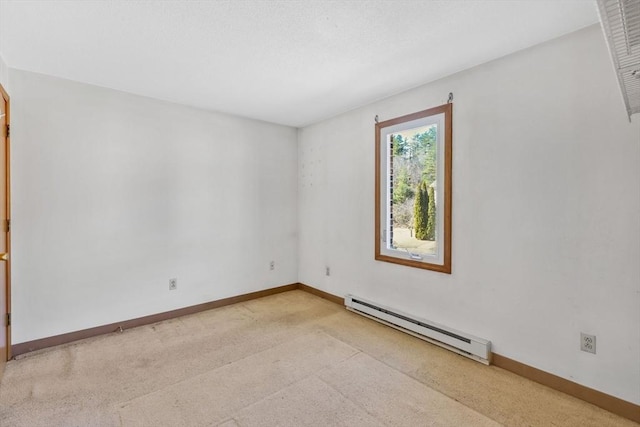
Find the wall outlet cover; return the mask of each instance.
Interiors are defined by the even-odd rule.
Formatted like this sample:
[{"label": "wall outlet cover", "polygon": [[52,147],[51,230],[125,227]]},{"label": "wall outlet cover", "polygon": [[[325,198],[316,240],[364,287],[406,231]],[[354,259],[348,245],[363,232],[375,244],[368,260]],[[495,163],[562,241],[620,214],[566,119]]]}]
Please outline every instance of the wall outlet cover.
[{"label": "wall outlet cover", "polygon": [[581,344],[581,351],[589,352],[595,354],[596,352],[596,336],[587,334],[581,332],[580,336]]}]

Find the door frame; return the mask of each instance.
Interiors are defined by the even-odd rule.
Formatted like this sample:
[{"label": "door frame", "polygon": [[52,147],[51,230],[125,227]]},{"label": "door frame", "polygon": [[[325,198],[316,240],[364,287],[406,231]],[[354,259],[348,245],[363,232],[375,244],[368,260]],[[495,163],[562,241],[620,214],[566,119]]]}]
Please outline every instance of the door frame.
[{"label": "door frame", "polygon": [[[0,224],[0,227],[5,227],[6,235],[6,252],[9,256],[6,262],[6,312],[10,317],[11,311],[11,221],[11,203],[10,190],[11,190],[10,179],[10,98],[4,87],[0,83],[0,95],[6,104],[5,121],[7,128],[7,132],[5,150],[5,172],[6,176],[5,185],[7,221],[5,224]],[[11,323],[2,319],[1,321],[6,329],[6,361],[12,359],[11,336]]]}]

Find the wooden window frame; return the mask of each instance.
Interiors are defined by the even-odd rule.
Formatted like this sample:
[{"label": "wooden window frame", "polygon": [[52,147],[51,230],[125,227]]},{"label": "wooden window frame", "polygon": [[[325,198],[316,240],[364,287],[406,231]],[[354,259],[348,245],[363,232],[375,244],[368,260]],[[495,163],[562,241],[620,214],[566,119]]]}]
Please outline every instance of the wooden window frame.
[{"label": "wooden window frame", "polygon": [[[375,260],[451,274],[451,248],[452,226],[452,117],[453,103],[448,103],[443,105],[381,122],[375,124]],[[382,233],[381,226],[382,212],[381,189],[387,187],[386,177],[381,168],[381,162],[383,153],[382,146],[382,132],[385,128],[416,120],[438,115],[444,113],[444,134],[443,143],[444,154],[443,159],[444,175],[444,182],[442,186],[444,190],[443,201],[443,236],[437,240],[442,249],[442,263],[434,263],[427,260],[418,260],[402,258],[381,253]]]}]

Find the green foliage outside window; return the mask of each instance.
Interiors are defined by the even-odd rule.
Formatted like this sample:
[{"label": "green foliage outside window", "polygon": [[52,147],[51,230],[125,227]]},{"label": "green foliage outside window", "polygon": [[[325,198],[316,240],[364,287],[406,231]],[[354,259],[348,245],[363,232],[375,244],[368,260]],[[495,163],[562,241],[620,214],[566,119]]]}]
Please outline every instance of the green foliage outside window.
[{"label": "green foliage outside window", "polygon": [[428,215],[426,233],[427,237],[425,238],[428,240],[435,240],[436,226],[436,216],[435,193],[433,187],[429,186],[428,189],[428,196],[429,200],[428,205]]},{"label": "green foliage outside window", "polygon": [[428,213],[429,199],[428,188],[426,182],[422,181],[416,191],[416,195],[414,203],[414,210],[415,238],[422,240],[427,240],[428,234]]}]

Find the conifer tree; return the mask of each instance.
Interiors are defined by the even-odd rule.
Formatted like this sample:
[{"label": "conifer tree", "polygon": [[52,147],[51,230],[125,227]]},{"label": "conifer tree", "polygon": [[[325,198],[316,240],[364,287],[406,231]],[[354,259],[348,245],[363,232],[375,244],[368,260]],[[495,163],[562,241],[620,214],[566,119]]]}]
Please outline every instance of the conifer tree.
[{"label": "conifer tree", "polygon": [[429,201],[429,196],[426,182],[422,181],[418,186],[415,193],[414,210],[415,237],[420,240],[427,240],[428,211]]},{"label": "conifer tree", "polygon": [[429,186],[428,189],[428,217],[426,231],[426,239],[431,241],[435,240],[436,226],[436,216],[435,193],[433,187]]}]

